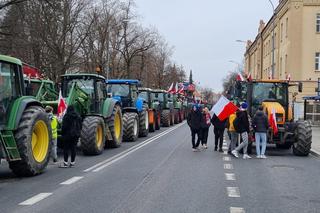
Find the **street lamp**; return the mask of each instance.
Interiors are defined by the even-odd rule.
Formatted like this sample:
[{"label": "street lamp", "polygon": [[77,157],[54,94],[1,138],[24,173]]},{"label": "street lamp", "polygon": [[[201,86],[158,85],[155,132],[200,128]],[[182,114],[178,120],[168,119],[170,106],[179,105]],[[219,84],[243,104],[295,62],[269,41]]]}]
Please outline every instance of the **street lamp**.
[{"label": "street lamp", "polygon": [[273,10],[273,14],[272,19],[273,19],[272,28],[272,64],[271,66],[272,74],[271,76],[273,80],[274,77],[274,68],[275,56],[274,52],[275,46],[275,19],[274,21],[276,13],[275,12],[275,8],[273,2],[270,0],[269,1],[271,5]]}]

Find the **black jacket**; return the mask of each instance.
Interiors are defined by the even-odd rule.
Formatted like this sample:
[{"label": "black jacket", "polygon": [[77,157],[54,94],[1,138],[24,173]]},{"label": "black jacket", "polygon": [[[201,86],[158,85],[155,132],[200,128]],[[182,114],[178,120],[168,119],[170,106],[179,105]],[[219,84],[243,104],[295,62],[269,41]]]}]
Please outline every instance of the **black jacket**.
[{"label": "black jacket", "polygon": [[249,120],[248,116],[247,111],[237,111],[236,114],[236,119],[239,119],[239,125],[237,131],[239,133],[248,132],[249,134],[250,130],[250,127]]},{"label": "black jacket", "polygon": [[191,111],[188,115],[187,120],[187,122],[190,128],[194,130],[199,130],[201,128],[201,124],[203,119],[203,116],[200,110],[195,110],[197,111],[192,110]]},{"label": "black jacket", "polygon": [[75,138],[79,138],[81,133],[82,124],[82,120],[79,114],[75,111],[73,107],[69,106],[66,113],[63,118],[62,127],[62,137],[66,138],[67,139]]},{"label": "black jacket", "polygon": [[217,114],[214,114],[211,119],[211,122],[215,129],[220,129],[222,130],[226,128],[226,125],[227,119],[226,119],[222,121],[220,121],[220,119],[215,115]]},{"label": "black jacket", "polygon": [[209,123],[207,123],[207,117],[206,113],[202,113],[203,119],[202,117],[201,128],[205,129],[210,127],[211,123],[210,124],[211,120],[210,115],[208,112],[209,119]]},{"label": "black jacket", "polygon": [[252,125],[256,133],[257,132],[267,132],[269,124],[268,123],[268,119],[264,112],[259,110],[259,111],[256,112],[255,116],[254,116],[252,121]]}]

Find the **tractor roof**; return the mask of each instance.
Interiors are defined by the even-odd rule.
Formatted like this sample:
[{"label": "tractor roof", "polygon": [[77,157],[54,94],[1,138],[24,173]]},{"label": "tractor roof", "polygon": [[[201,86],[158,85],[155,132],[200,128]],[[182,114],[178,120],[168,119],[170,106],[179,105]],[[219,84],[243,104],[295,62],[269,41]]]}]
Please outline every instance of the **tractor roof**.
[{"label": "tractor roof", "polygon": [[159,93],[167,93],[167,91],[166,90],[158,89],[153,89],[152,92]]},{"label": "tractor roof", "polygon": [[3,61],[15,64],[22,66],[22,63],[19,59],[12,57],[4,55],[0,55],[0,61]]},{"label": "tractor roof", "polygon": [[153,90],[149,88],[139,87],[139,89],[138,87],[139,91],[147,91],[151,92]]},{"label": "tractor roof", "polygon": [[108,79],[110,80],[106,80],[107,84],[125,84],[136,85],[140,84],[140,81],[139,80],[131,79]]},{"label": "tractor roof", "polygon": [[104,80],[105,80],[105,77],[97,74],[83,73],[76,73],[74,74],[67,74],[61,75],[61,77],[65,77],[78,78],[84,77],[97,78]]}]

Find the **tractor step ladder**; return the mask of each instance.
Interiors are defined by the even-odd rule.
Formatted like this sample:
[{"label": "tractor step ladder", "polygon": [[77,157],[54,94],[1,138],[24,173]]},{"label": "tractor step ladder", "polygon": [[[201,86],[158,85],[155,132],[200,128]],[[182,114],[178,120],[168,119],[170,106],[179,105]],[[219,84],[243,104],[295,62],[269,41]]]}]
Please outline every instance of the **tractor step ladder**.
[{"label": "tractor step ladder", "polygon": [[17,148],[14,137],[13,133],[10,131],[2,131],[0,135],[0,140],[7,155],[7,157],[9,160],[10,161],[16,161],[21,160],[20,155]]}]

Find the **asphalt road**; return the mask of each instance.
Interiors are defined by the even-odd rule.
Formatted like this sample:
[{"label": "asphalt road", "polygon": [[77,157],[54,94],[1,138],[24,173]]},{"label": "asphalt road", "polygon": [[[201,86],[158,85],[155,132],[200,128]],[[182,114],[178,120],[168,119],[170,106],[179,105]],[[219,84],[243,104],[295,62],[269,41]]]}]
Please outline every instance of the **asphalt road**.
[{"label": "asphalt road", "polygon": [[105,150],[102,155],[93,157],[78,156],[76,168],[63,169],[51,164],[44,174],[30,178],[15,178],[5,164],[0,165],[0,212],[49,212],[55,213],[64,212],[135,212],[139,213],[178,212],[222,212],[250,212],[254,213],[267,212],[275,213],[294,212],[320,212],[320,159],[311,155],[307,157],[299,157],[293,156],[290,150],[279,150],[269,147],[266,160],[258,159],[243,160],[234,158],[226,154],[213,151],[213,133],[211,128],[208,145],[210,149],[199,152],[191,152],[190,132],[186,124],[182,124],[170,128],[166,128],[134,143],[125,143],[118,149]]}]

